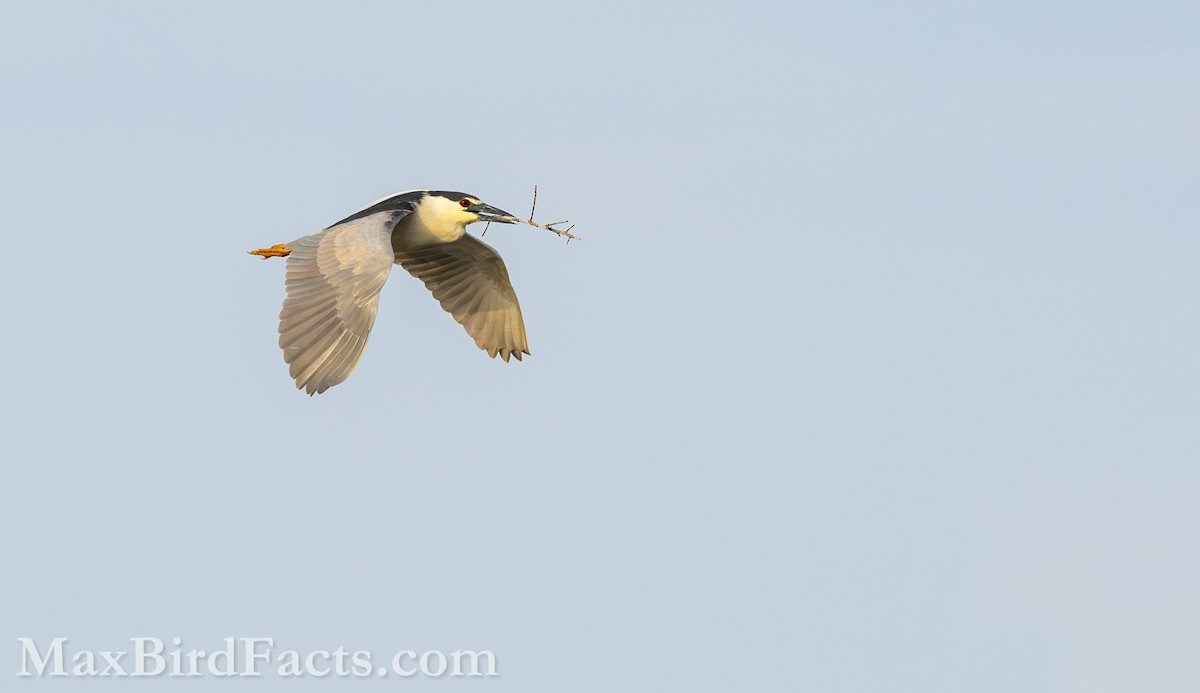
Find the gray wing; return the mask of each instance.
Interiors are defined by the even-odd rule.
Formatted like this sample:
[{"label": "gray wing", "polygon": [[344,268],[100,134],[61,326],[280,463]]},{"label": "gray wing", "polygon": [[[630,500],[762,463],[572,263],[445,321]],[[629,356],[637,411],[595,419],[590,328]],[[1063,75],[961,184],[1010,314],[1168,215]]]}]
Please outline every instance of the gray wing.
[{"label": "gray wing", "polygon": [[514,354],[519,361],[529,351],[521,310],[503,261],[494,249],[471,235],[465,235],[457,241],[395,251],[395,262],[424,283],[445,310],[463,326],[479,347],[494,358],[498,354],[507,362]]},{"label": "gray wing", "polygon": [[376,316],[379,293],[390,272],[394,257],[390,237],[395,218],[393,214],[379,213],[345,222],[290,243],[286,272],[286,297],[280,316],[279,343],[297,386],[312,395],[344,381],[354,369],[362,353]]}]

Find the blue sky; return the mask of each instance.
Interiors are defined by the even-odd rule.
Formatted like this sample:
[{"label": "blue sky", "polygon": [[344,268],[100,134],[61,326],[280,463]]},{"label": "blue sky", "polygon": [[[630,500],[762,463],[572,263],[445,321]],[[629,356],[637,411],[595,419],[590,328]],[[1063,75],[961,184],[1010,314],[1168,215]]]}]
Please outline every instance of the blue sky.
[{"label": "blue sky", "polygon": [[[1200,11],[1194,3],[530,3],[174,4],[6,3],[0,10],[0,197],[6,222],[3,468],[5,676],[20,669],[17,637],[69,637],[78,648],[117,649],[147,635],[211,650],[224,637],[274,636],[280,649],[492,649],[502,676],[487,680],[256,680],[262,691],[329,687],[501,690],[1101,691],[1194,691],[1200,684],[1198,353],[1200,134]],[[503,254],[524,311],[532,357],[510,365],[488,359],[412,278],[393,271],[365,357],[349,381],[314,399],[295,391],[275,342],[284,267],[244,253],[314,231],[391,192],[416,188],[463,190],[520,215],[537,183],[541,219],[571,218],[584,240],[569,246],[533,227],[493,227],[485,239]],[[126,681],[18,680],[22,688],[125,690]],[[198,690],[241,685],[207,678],[154,684]]]}]

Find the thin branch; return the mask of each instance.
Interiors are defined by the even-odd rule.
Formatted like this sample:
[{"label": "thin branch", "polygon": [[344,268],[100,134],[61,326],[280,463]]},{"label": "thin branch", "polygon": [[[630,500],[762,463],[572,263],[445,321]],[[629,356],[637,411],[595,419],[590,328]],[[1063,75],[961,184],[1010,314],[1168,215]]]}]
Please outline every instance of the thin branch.
[{"label": "thin branch", "polygon": [[511,216],[494,216],[490,217],[491,220],[502,221],[509,223],[522,223],[553,232],[561,237],[565,237],[568,243],[572,240],[583,240],[578,236],[574,235],[569,232],[574,228],[573,224],[565,229],[554,228],[555,226],[568,223],[566,220],[553,222],[545,224],[534,221],[533,217],[536,209],[537,195],[537,187],[535,184],[534,189],[533,202],[529,219],[522,219]]},{"label": "thin branch", "polygon": [[566,237],[568,241],[573,240],[582,240],[581,237],[569,233],[574,227],[574,224],[564,229],[553,228],[554,225],[565,223],[565,221],[555,222],[552,224],[544,224],[530,220],[507,216],[493,216],[490,220],[503,221],[510,223],[522,223],[550,231],[562,237]]}]

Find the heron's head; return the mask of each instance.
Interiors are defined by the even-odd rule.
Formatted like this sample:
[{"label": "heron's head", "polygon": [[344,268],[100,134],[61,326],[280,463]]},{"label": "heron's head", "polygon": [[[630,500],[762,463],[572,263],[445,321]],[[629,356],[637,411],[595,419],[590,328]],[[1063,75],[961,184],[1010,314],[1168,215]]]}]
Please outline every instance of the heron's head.
[{"label": "heron's head", "polygon": [[436,217],[439,221],[466,225],[480,221],[503,223],[513,223],[501,217],[512,217],[509,213],[482,202],[478,197],[466,193],[443,191],[429,191],[420,202],[422,217]]}]

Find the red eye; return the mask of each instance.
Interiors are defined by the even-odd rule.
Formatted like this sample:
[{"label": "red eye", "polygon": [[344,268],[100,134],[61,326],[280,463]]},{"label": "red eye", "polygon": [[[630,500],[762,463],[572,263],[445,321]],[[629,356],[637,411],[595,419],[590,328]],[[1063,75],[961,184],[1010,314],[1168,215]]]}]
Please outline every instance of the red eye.
[{"label": "red eye", "polygon": [[465,198],[460,201],[460,205],[465,208],[469,206],[471,203]]}]

